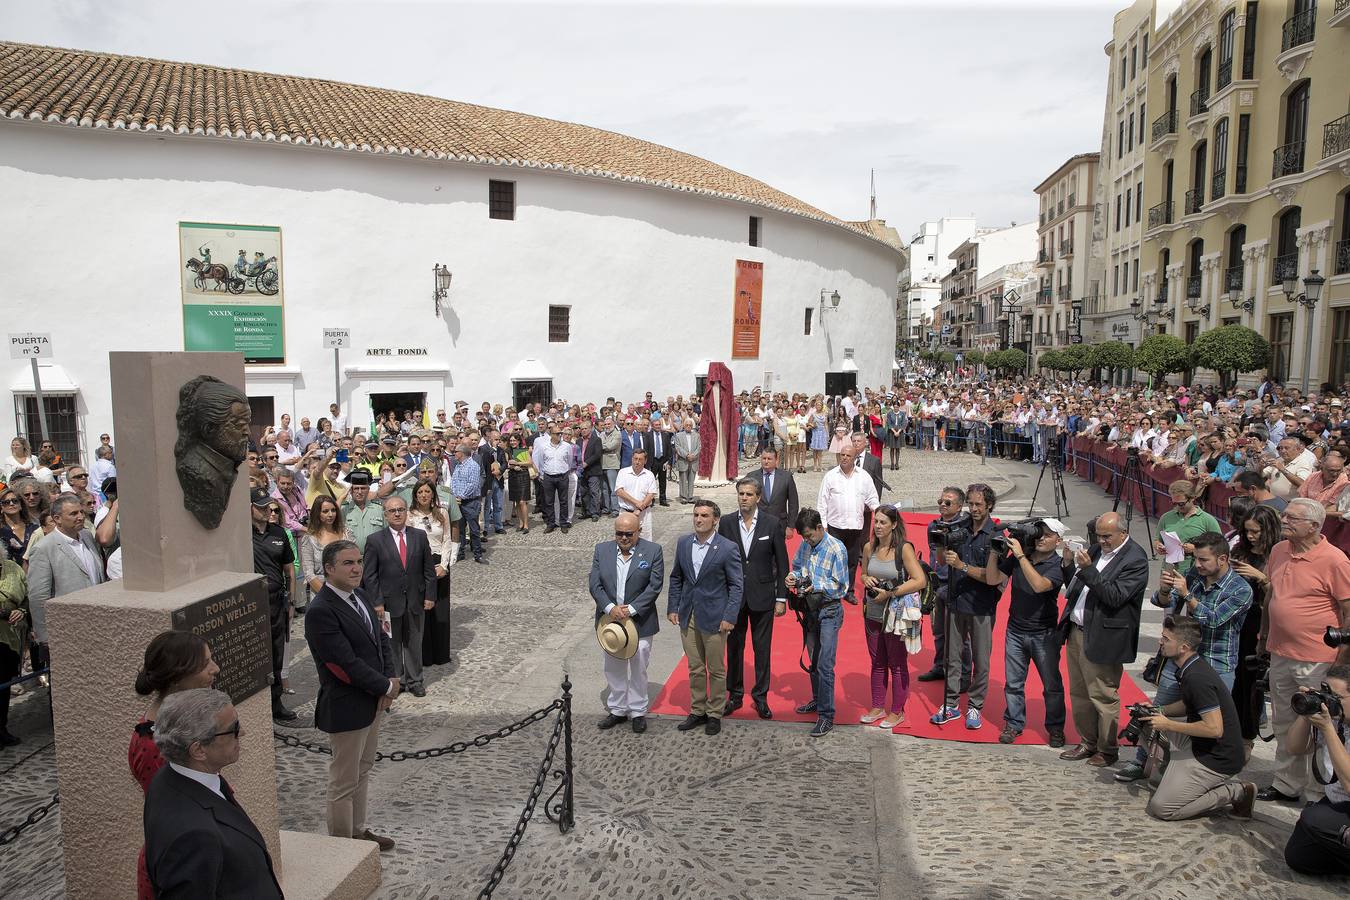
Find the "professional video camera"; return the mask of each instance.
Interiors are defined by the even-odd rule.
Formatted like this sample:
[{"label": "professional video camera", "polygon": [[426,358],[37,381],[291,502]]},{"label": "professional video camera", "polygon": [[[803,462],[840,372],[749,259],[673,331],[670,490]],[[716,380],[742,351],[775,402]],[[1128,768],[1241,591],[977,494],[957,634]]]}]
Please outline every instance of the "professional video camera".
[{"label": "professional video camera", "polygon": [[1344,714],[1343,704],[1339,697],[1331,691],[1327,683],[1323,682],[1320,690],[1301,691],[1293,695],[1291,699],[1291,706],[1299,716],[1311,716],[1317,714],[1321,706],[1325,705],[1329,714],[1333,718],[1341,718]]},{"label": "professional video camera", "polygon": [[927,531],[928,545],[935,552],[956,551],[972,538],[972,519],[968,513],[963,512],[950,522],[939,518],[930,522]]},{"label": "professional video camera", "polygon": [[1135,703],[1126,708],[1131,720],[1126,725],[1119,733],[1119,740],[1124,743],[1139,745],[1141,736],[1145,730],[1151,731],[1151,727],[1146,720],[1151,716],[1159,714],[1160,710],[1156,707],[1145,703]]},{"label": "professional video camera", "polygon": [[1269,656],[1254,654],[1245,656],[1244,661],[1250,670],[1253,681],[1253,687],[1257,690],[1267,694],[1270,689],[1269,677],[1270,661]]},{"label": "professional video camera", "polygon": [[1323,639],[1324,643],[1329,647],[1336,648],[1350,643],[1350,629],[1339,629],[1332,626],[1327,626]]},{"label": "professional video camera", "polygon": [[1007,536],[996,534],[991,538],[991,549],[1000,557],[1006,555],[1010,548],[1009,538],[1014,538],[1020,543],[1026,553],[1031,553],[1035,548],[1035,544],[1042,532],[1041,530],[1042,518],[1022,520],[1010,523],[1002,523],[1002,528],[1008,532]]}]

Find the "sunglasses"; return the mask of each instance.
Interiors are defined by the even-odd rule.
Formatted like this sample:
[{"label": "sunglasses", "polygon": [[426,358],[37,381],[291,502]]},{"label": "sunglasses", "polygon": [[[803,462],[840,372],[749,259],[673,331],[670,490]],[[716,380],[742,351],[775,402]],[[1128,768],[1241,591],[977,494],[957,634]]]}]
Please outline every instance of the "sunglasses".
[{"label": "sunglasses", "polygon": [[16,497],[11,497],[0,500],[0,505],[19,505],[21,501]]},{"label": "sunglasses", "polygon": [[68,476],[68,480],[86,480],[90,477],[87,474],[81,473],[79,474],[72,474]]},{"label": "sunglasses", "polygon": [[625,538],[631,537],[637,532],[629,531],[625,531],[617,530],[614,532],[616,537],[620,537]]}]

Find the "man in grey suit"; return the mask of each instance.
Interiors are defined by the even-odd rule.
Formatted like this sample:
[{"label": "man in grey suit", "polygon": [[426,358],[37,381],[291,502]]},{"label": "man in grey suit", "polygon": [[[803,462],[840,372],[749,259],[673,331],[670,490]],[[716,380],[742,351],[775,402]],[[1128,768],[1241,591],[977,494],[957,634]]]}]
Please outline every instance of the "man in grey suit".
[{"label": "man in grey suit", "polygon": [[85,515],[81,501],[74,493],[66,493],[59,496],[51,505],[51,515],[56,528],[33,548],[29,562],[28,593],[35,634],[45,659],[48,640],[44,605],[51,598],[76,592],[106,581],[102,557],[92,533],[84,529]]},{"label": "man in grey suit", "polygon": [[681,431],[673,436],[674,454],[674,464],[679,478],[679,499],[681,503],[689,504],[694,502],[694,483],[701,451],[701,437],[693,428],[693,419],[685,418]]},{"label": "man in grey suit", "polygon": [[711,500],[697,499],[693,507],[694,533],[679,538],[670,578],[667,613],[670,622],[680,627],[682,643],[688,659],[692,711],[677,730],[688,731],[702,724],[707,735],[720,733],[720,721],[727,703],[726,682],[726,637],[736,626],[742,601],[743,577],[740,547],[716,533],[721,511]]},{"label": "man in grey suit", "polygon": [[604,668],[609,689],[607,700],[609,715],[598,724],[603,731],[629,719],[633,731],[640,734],[646,731],[645,715],[648,709],[648,688],[647,669],[650,657],[652,638],[660,629],[656,603],[664,582],[663,552],[659,544],[639,538],[640,519],[632,512],[623,512],[615,520],[615,539],[596,544],[589,579],[589,590],[596,604],[596,624],[608,613],[616,620],[632,619],[639,638],[637,651],[629,659],[619,659],[605,653]]},{"label": "man in grey suit", "polygon": [[761,454],[761,469],[748,475],[758,481],[761,487],[760,508],[769,513],[781,523],[794,523],[799,509],[798,495],[793,474],[789,471],[779,468],[777,451],[768,446]]}]

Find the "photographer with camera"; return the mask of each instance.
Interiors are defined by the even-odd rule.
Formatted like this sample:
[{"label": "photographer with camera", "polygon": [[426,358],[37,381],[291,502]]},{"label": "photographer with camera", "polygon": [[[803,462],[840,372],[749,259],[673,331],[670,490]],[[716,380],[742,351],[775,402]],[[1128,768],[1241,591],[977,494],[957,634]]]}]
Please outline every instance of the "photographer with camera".
[{"label": "photographer with camera", "polygon": [[995,552],[991,553],[985,575],[991,585],[1001,585],[1004,577],[1011,576],[1011,602],[1005,638],[1005,726],[998,740],[1005,744],[1013,744],[1025,726],[1025,683],[1030,663],[1034,663],[1042,682],[1045,702],[1045,724],[1051,748],[1059,748],[1065,745],[1064,725],[1066,718],[1065,696],[1059,669],[1060,646],[1056,633],[1059,592],[1065,576],[1057,551],[1066,526],[1055,518],[1013,524],[992,541]]},{"label": "photographer with camera", "polygon": [[978,731],[983,725],[982,709],[988,688],[990,659],[996,605],[1002,593],[1002,579],[997,577],[997,584],[989,584],[988,568],[992,556],[991,539],[995,532],[989,517],[994,508],[996,496],[992,488],[983,484],[970,485],[967,494],[967,504],[971,519],[970,537],[958,547],[948,546],[943,560],[952,571],[945,620],[947,644],[945,666],[946,671],[944,705],[929,719],[934,725],[942,725],[959,718],[961,644],[968,636],[972,650],[972,674],[965,718],[965,728]]},{"label": "photographer with camera", "polygon": [[1147,805],[1148,814],[1166,821],[1178,821],[1212,813],[1230,806],[1238,818],[1250,818],[1257,794],[1256,784],[1231,780],[1244,766],[1245,754],[1236,710],[1229,688],[1198,652],[1203,637],[1201,623],[1186,616],[1168,616],[1159,641],[1162,652],[1178,673],[1178,699],[1162,706],[1160,711],[1142,721],[1155,731],[1168,736],[1172,752],[1161,782]]},{"label": "photographer with camera", "polygon": [[839,633],[843,623],[842,601],[858,604],[849,586],[848,553],[842,542],[828,533],[819,512],[810,508],[803,508],[798,515],[794,526],[803,540],[794,555],[785,585],[795,596],[792,604],[804,629],[804,642],[810,662],[811,701],[796,708],[798,714],[817,713],[817,722],[810,733],[812,737],[823,737],[832,731],[835,712],[834,693],[834,667]]},{"label": "photographer with camera", "polygon": [[1303,810],[1284,851],[1287,864],[1296,871],[1313,875],[1350,874],[1350,767],[1350,751],[1346,748],[1347,732],[1344,713],[1350,701],[1350,665],[1338,664],[1328,669],[1320,691],[1302,687],[1290,700],[1299,716],[1288,731],[1287,744],[1292,754],[1311,754],[1314,775],[1323,788],[1324,796]]},{"label": "photographer with camera", "polygon": [[[1230,564],[1230,549],[1227,540],[1217,531],[1200,533],[1193,538],[1193,568],[1184,576],[1178,571],[1164,571],[1161,577],[1161,590],[1166,591],[1171,612],[1192,619],[1202,628],[1202,636],[1195,649],[1225,685],[1230,697],[1238,664],[1241,628],[1252,602],[1252,587]],[[1159,670],[1154,704],[1163,708],[1179,699],[1181,691],[1177,665],[1167,660]],[[1115,774],[1115,781],[1128,782],[1144,778],[1145,748],[1141,746],[1134,760]]]},{"label": "photographer with camera", "polygon": [[[917,676],[919,682],[928,682],[945,679],[946,632],[945,627],[947,599],[951,572],[945,562],[945,553],[948,545],[958,546],[969,537],[970,516],[964,511],[966,492],[959,487],[949,486],[942,489],[938,502],[939,518],[930,522],[927,532],[929,548],[929,563],[937,583],[936,601],[931,616],[931,627],[934,646],[934,657],[930,670]],[[960,672],[961,693],[968,691],[971,678],[972,656],[969,640],[963,639]]]}]

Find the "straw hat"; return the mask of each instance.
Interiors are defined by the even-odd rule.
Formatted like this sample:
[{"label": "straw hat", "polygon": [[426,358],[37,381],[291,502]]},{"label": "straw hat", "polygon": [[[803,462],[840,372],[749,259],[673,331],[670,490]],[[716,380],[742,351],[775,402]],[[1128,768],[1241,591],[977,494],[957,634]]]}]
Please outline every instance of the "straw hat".
[{"label": "straw hat", "polygon": [[627,660],[635,654],[638,648],[639,636],[633,618],[629,617],[620,621],[615,621],[610,613],[601,617],[596,628],[597,639],[604,652],[617,659]]}]

